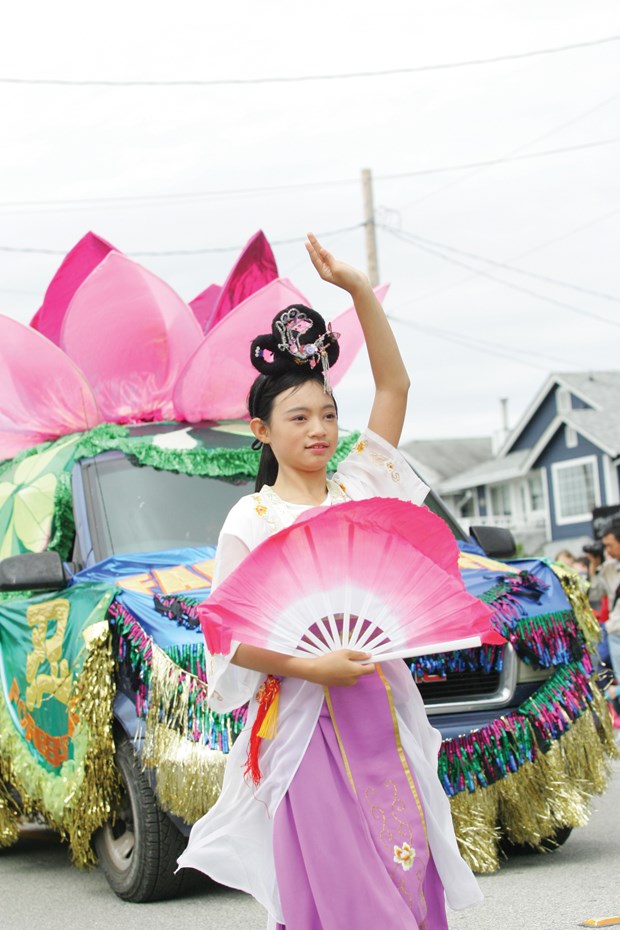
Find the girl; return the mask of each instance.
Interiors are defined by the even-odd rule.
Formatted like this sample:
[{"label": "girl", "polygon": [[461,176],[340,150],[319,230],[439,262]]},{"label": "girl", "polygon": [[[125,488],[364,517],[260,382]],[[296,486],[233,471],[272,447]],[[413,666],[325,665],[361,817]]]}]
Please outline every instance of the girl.
[{"label": "girl", "polygon": [[[290,930],[447,930],[445,904],[461,909],[482,900],[478,885],[458,852],[447,799],[436,775],[441,737],[428,723],[421,698],[404,661],[371,664],[367,653],[344,649],[311,659],[293,657],[235,642],[229,656],[212,656],[209,680],[210,707],[223,713],[250,701],[247,725],[230,752],[221,796],[215,806],[194,827],[179,866],[197,868],[222,883],[250,892],[269,912],[269,927]],[[338,357],[337,335],[326,329],[321,316],[305,307],[290,307],[275,317],[272,334],[256,338],[252,345],[252,360],[261,373],[249,395],[250,426],[262,450],[256,493],[240,499],[227,517],[219,539],[214,585],[221,581],[265,538],[290,524],[308,508],[377,496],[396,497],[422,504],[428,490],[396,450],[404,420],[409,380],[393,334],[365,275],[332,257],[310,233],[306,247],[320,277],[350,293],[363,330],[376,389],[367,431],[330,481],[325,472],[338,440],[337,408],[328,386],[328,368]],[[243,775],[254,721],[261,701],[280,686],[276,736],[260,743],[261,780],[257,784]]]}]

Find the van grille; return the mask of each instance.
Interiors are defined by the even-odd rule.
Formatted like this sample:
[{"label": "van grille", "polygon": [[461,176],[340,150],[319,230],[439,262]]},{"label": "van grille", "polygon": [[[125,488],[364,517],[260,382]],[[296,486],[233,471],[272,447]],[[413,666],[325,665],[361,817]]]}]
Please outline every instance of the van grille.
[{"label": "van grille", "polygon": [[491,695],[498,692],[500,683],[500,674],[497,670],[489,673],[482,671],[467,671],[465,672],[447,672],[445,680],[436,682],[418,682],[418,688],[425,704],[429,705],[462,700],[472,701],[479,697]]},{"label": "van grille", "polygon": [[[508,706],[514,697],[517,681],[518,659],[511,644],[501,647],[494,661],[469,661],[462,654],[454,661],[454,655],[446,654],[443,662],[443,655],[434,656],[432,662],[416,659],[406,660],[410,668],[429,714],[461,713],[486,708],[498,708]],[[421,675],[415,676],[415,664],[421,673],[424,668],[435,669],[440,675],[434,681],[431,675],[425,680],[421,680]],[[477,652],[471,649],[470,658]],[[464,668],[465,663],[471,666]]]}]

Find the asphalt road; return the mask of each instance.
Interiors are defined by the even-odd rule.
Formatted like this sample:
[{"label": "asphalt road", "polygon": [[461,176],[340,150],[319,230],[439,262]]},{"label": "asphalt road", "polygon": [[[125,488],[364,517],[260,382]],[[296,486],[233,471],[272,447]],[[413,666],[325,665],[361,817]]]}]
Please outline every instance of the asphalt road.
[{"label": "asphalt road", "polygon": [[[178,900],[144,905],[127,904],[113,896],[101,871],[80,872],[71,866],[65,849],[53,834],[43,831],[29,831],[10,849],[0,851],[0,930],[164,930],[179,927],[201,930],[263,930],[266,922],[264,910],[247,896],[205,882],[197,891]],[[498,873],[479,879],[486,899],[483,905],[473,910],[450,914],[450,930],[573,930],[586,918],[620,916],[620,766],[618,762],[609,791],[593,801],[594,813],[588,826],[574,832],[564,847],[551,854],[520,856],[506,862]],[[378,928],[343,928],[343,930],[374,930]]]}]

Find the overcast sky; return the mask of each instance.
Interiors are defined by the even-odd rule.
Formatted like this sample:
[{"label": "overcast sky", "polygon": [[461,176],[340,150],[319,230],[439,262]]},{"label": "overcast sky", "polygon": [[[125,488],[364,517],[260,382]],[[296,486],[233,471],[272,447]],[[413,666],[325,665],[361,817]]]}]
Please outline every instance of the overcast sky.
[{"label": "overcast sky", "polygon": [[[134,256],[189,300],[211,283],[223,283],[239,249],[259,227],[274,244],[278,267],[328,318],[347,306],[346,296],[318,280],[300,241],[312,229],[337,256],[365,265],[361,168],[373,170],[380,278],[392,284],[386,303],[414,386],[403,439],[493,434],[500,426],[500,397],[507,397],[513,426],[552,371],[619,368],[620,327],[620,41],[601,41],[620,35],[620,7],[617,0],[428,0],[294,2],[242,0],[228,3],[110,0],[102,5],[24,0],[3,13],[0,35],[0,312],[29,323],[63,254],[90,229],[127,253],[208,250],[201,253]],[[337,391],[344,426],[363,427],[371,398],[368,367],[361,357]],[[592,41],[587,47],[470,66],[439,68],[434,66],[510,56]],[[391,70],[398,74],[300,81],[293,78]],[[132,86],[131,81],[199,83]]]}]

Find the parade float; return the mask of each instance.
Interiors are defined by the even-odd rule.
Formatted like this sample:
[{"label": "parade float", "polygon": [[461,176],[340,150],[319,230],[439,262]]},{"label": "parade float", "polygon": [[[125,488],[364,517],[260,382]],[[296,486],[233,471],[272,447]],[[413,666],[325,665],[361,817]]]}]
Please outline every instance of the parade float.
[{"label": "parade float", "polygon": [[[274,256],[262,232],[249,241],[223,286],[212,285],[187,305],[166,283],[91,233],[66,256],[29,327],[0,316],[0,846],[11,847],[25,818],[42,818],[68,842],[75,865],[86,866],[100,860],[113,890],[126,900],[146,901],[176,893],[183,879],[173,872],[189,828],[217,799],[228,750],[245,721],[245,707],[221,716],[207,707],[205,647],[197,607],[208,597],[219,528],[230,506],[252,487],[258,463],[245,417],[245,398],[254,374],[242,333],[267,330],[275,308],[309,300],[277,272]],[[461,852],[477,872],[496,870],[507,844],[549,849],[563,842],[572,828],[586,824],[591,797],[605,789],[615,748],[609,714],[592,666],[599,628],[575,574],[537,559],[497,560],[461,531],[432,492],[425,503],[448,522],[460,548],[459,568],[467,590],[489,606],[497,639],[493,644],[406,659],[444,741],[438,761],[439,777],[450,800]],[[342,378],[363,342],[352,307],[332,321],[341,338],[341,357],[332,380]],[[331,468],[354,448],[359,434],[343,432]]]}]

